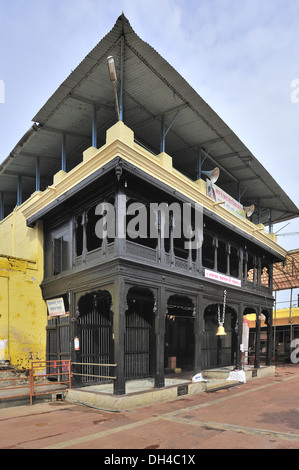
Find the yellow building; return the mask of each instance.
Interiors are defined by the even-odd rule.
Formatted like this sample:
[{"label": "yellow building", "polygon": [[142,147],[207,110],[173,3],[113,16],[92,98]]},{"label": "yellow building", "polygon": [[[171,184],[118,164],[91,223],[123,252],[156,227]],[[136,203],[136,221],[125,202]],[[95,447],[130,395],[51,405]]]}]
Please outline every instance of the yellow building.
[{"label": "yellow building", "polygon": [[43,235],[40,223],[34,228],[28,228],[22,210],[29,204],[34,203],[35,194],[22,205],[18,207],[0,223],[1,252],[0,257],[0,363],[6,363],[19,368],[28,368],[31,360],[45,360],[46,333],[47,313],[46,306],[41,293],[40,284],[43,278]]},{"label": "yellow building", "polygon": [[[299,307],[294,307],[288,308],[273,310],[273,356],[276,361],[280,361],[293,362],[291,354],[297,348],[299,341]],[[267,343],[267,336],[266,332],[267,328],[266,318],[262,315],[260,319],[260,326],[261,330],[260,339],[260,353],[262,359],[265,354]],[[250,329],[250,337],[249,342],[254,350],[255,342],[256,318],[256,314],[250,314],[246,316],[250,323],[249,325]]]}]

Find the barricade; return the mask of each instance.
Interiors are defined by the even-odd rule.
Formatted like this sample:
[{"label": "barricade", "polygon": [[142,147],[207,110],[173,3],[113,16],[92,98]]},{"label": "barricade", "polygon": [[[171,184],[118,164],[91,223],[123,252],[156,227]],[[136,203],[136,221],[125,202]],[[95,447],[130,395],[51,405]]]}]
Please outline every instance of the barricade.
[{"label": "barricade", "polygon": [[[71,360],[56,360],[54,361],[32,361],[30,369],[4,369],[0,371],[0,400],[18,398],[29,396],[30,404],[33,405],[33,397],[43,395],[48,395],[52,393],[59,393],[71,388]],[[2,378],[1,373],[5,373],[16,374],[21,373],[22,377],[18,376],[14,377],[8,377]],[[50,383],[47,377],[56,378],[58,379]],[[5,382],[14,383],[12,385],[1,387]],[[17,381],[23,381],[21,385],[17,385]]]}]

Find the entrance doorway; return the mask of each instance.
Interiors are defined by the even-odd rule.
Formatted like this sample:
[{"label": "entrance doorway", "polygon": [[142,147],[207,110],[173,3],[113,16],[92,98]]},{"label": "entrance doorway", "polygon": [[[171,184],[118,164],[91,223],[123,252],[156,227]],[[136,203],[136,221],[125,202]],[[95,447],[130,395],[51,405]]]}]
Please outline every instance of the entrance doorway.
[{"label": "entrance doorway", "polygon": [[165,372],[168,373],[184,371],[192,371],[194,366],[195,344],[194,326],[195,314],[194,306],[192,300],[187,297],[177,295],[173,295],[168,299],[167,308],[167,313],[165,321],[165,343],[164,362]]},{"label": "entrance doorway", "polygon": [[107,382],[111,371],[109,367],[101,364],[113,364],[113,349],[112,326],[113,321],[111,309],[111,295],[106,291],[95,291],[97,292],[88,293],[80,297],[78,304],[79,317],[77,323],[78,327],[79,349],[76,353],[76,362],[83,363],[76,366],[76,372],[83,375],[78,375],[80,382],[84,385]]},{"label": "entrance doorway", "polygon": [[226,335],[222,336],[217,336],[218,326],[218,304],[213,304],[206,307],[204,314],[204,325],[202,349],[202,369],[204,370],[213,368],[230,366],[234,364],[236,351],[236,335],[235,331],[236,319],[237,318],[236,313],[233,309],[227,307],[224,322],[224,327]]},{"label": "entrance doorway", "polygon": [[134,287],[129,290],[127,297],[127,303],[128,307],[125,316],[125,379],[131,379],[144,378],[153,376],[155,371],[155,345],[154,322],[154,298],[153,294],[150,290],[145,288]]}]

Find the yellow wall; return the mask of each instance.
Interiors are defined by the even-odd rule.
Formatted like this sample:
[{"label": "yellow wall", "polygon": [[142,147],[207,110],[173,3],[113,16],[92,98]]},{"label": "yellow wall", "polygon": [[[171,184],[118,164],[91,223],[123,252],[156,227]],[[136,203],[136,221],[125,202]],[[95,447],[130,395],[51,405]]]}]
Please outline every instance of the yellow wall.
[{"label": "yellow wall", "polygon": [[[291,309],[291,318],[290,315],[290,309],[288,308],[282,309],[278,309],[275,313],[275,309],[273,309],[273,326],[277,326],[286,325],[290,324],[290,319],[293,325],[294,324],[298,325],[299,323],[299,307],[295,307]],[[255,325],[256,313],[247,315],[247,318],[250,322],[250,328],[255,328]],[[261,320],[261,327],[267,326],[266,325],[265,320]]]},{"label": "yellow wall", "polygon": [[45,360],[46,341],[47,308],[42,296],[40,286],[43,276],[43,237],[41,224],[37,224],[35,228],[28,228],[22,210],[29,202],[27,201],[17,208],[0,223],[0,362],[9,361],[11,366],[15,366],[19,368],[29,368],[31,360]]}]

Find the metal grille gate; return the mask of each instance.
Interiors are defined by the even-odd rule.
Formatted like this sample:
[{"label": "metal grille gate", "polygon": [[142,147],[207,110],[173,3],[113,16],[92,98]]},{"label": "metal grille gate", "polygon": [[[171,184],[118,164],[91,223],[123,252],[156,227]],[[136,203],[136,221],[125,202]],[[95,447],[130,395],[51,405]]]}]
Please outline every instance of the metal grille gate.
[{"label": "metal grille gate", "polygon": [[113,350],[112,327],[112,314],[110,309],[111,301],[109,294],[102,292],[91,293],[85,295],[85,305],[81,299],[81,306],[84,305],[84,309],[79,307],[78,329],[80,344],[80,349],[77,353],[77,362],[82,364],[76,366],[76,372],[82,375],[80,379],[83,385],[91,383],[97,383],[107,381],[107,377],[112,375],[108,365],[113,363]]},{"label": "metal grille gate", "polygon": [[52,374],[53,372],[53,376],[49,376],[50,379],[56,381],[60,379],[56,374],[56,361],[70,360],[70,327],[69,314],[64,316],[48,318],[48,324],[46,329],[47,333],[47,340],[46,359],[52,365],[47,367],[47,373]]},{"label": "metal grille gate", "polygon": [[136,298],[129,300],[129,307],[126,313],[125,322],[125,378],[127,379],[144,378],[152,375],[152,363],[154,356],[153,312],[153,300],[147,299],[141,299]]},{"label": "metal grille gate", "polygon": [[224,326],[226,334],[226,336],[216,336],[218,325],[217,314],[215,309],[212,305],[211,309],[207,308],[204,316],[205,324],[205,328],[203,333],[202,352],[202,368],[207,369],[219,367],[231,366],[234,362],[235,340],[234,328],[235,326],[235,317],[229,312],[226,313]]}]

